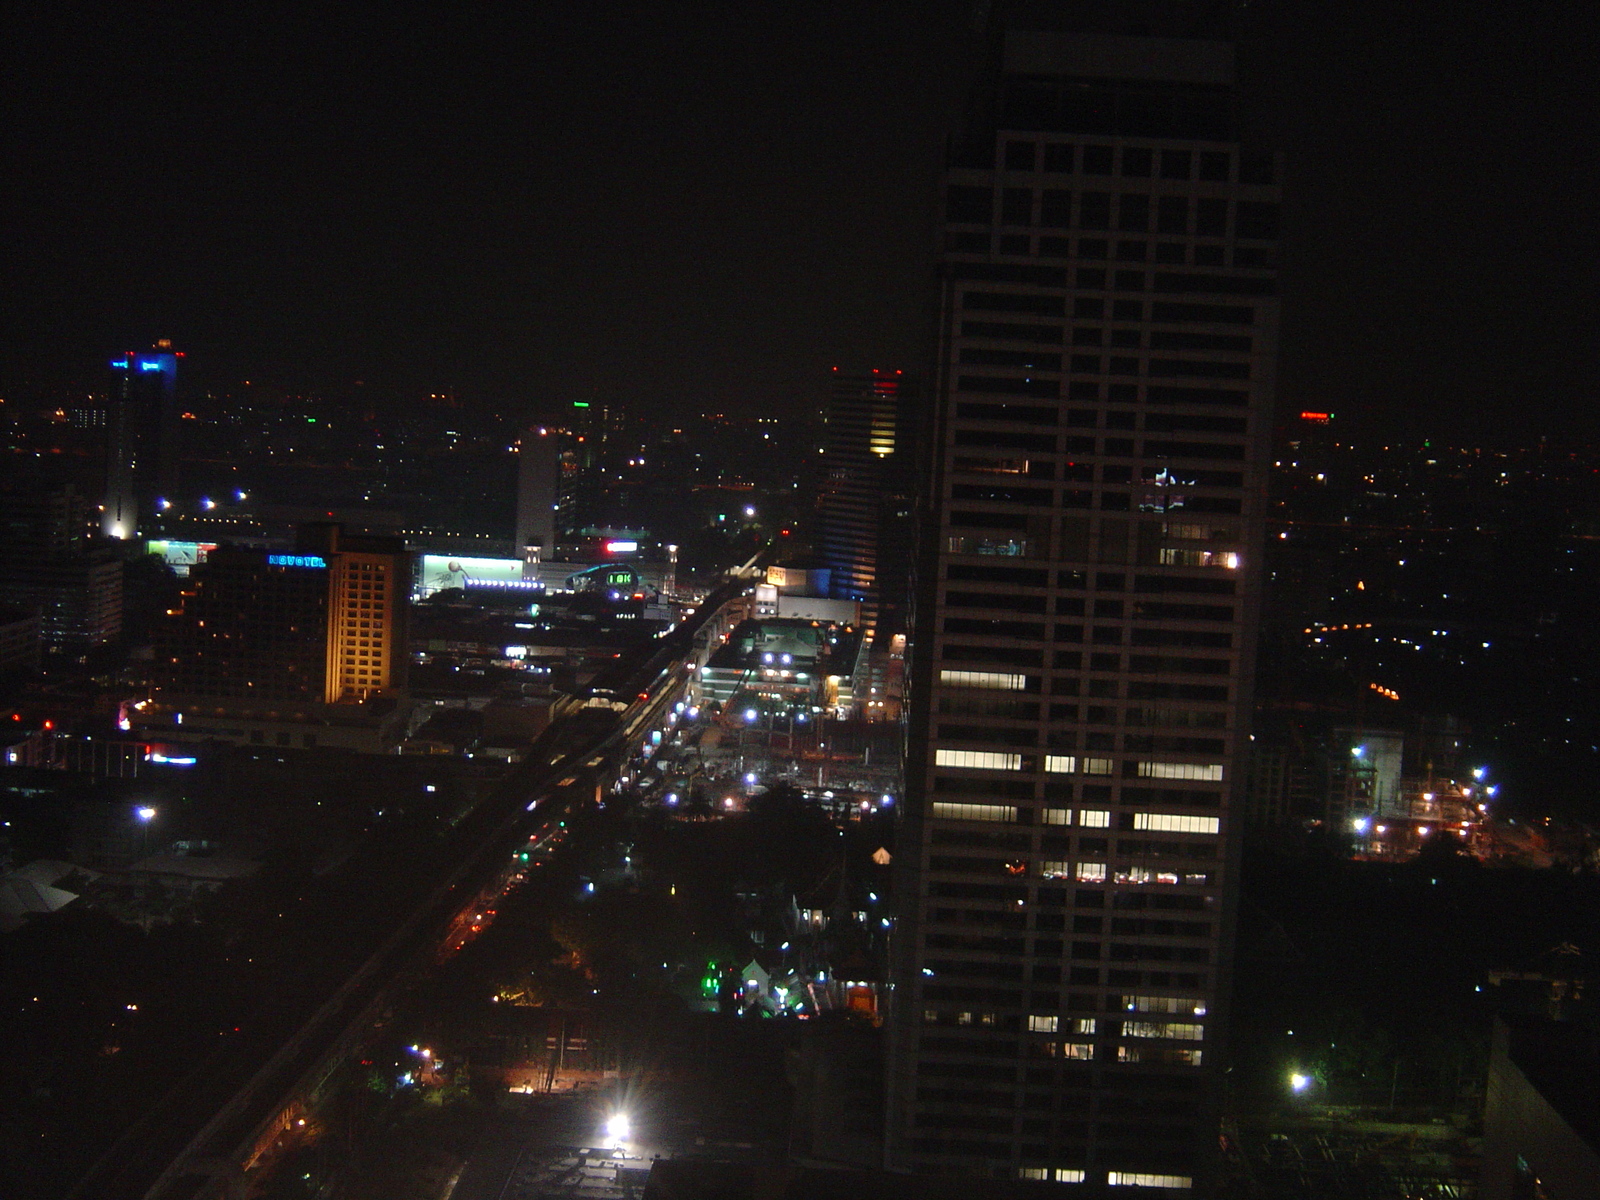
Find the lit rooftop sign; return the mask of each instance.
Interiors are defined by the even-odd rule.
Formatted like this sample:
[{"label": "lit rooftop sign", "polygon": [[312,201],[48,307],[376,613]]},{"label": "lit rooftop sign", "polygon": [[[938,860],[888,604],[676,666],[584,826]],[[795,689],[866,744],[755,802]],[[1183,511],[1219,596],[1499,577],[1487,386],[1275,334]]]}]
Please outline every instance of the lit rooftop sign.
[{"label": "lit rooftop sign", "polygon": [[285,567],[308,568],[326,568],[327,564],[321,556],[313,555],[269,554],[267,558],[268,565]]}]

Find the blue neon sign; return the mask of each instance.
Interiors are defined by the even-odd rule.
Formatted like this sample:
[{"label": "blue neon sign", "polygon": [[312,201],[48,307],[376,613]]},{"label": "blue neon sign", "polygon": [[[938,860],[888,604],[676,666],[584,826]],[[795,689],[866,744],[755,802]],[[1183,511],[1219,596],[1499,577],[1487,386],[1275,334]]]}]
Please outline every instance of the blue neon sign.
[{"label": "blue neon sign", "polygon": [[129,368],[129,360],[125,359],[119,360],[112,360],[110,364],[112,368],[117,369],[125,370]]},{"label": "blue neon sign", "polygon": [[267,558],[268,565],[304,568],[320,568],[325,569],[327,564],[321,556],[309,555],[269,554]]},{"label": "blue neon sign", "polygon": [[163,364],[158,361],[152,360],[141,360],[139,366],[142,371],[159,371],[163,369]]}]

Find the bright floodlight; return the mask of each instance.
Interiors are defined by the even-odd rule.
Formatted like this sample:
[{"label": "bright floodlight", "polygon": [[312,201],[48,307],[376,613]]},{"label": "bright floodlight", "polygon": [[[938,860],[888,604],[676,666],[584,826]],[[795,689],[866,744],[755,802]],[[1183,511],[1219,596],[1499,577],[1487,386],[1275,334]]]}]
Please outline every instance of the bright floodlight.
[{"label": "bright floodlight", "polygon": [[606,1125],[607,1137],[619,1142],[624,1141],[630,1136],[630,1119],[625,1113],[617,1113],[608,1118]]},{"label": "bright floodlight", "polygon": [[1291,1090],[1296,1093],[1301,1093],[1308,1089],[1312,1081],[1310,1077],[1302,1073],[1296,1072],[1290,1075],[1289,1080]]},{"label": "bright floodlight", "polygon": [[142,806],[136,810],[137,816],[143,821],[148,822],[154,819],[157,815],[157,811],[154,807],[146,806]]}]

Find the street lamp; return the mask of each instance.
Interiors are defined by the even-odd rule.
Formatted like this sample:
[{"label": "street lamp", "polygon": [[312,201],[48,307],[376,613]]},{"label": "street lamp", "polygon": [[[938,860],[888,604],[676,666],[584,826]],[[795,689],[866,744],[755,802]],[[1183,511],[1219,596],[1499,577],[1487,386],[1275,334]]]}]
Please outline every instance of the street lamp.
[{"label": "street lamp", "polygon": [[1302,1094],[1309,1089],[1313,1081],[1312,1077],[1297,1071],[1290,1074],[1289,1079],[1289,1085],[1292,1092],[1296,1094]]},{"label": "street lamp", "polygon": [[134,811],[140,823],[141,833],[141,855],[148,855],[148,827],[158,814],[158,810],[153,806],[144,805],[139,807]]},{"label": "street lamp", "polygon": [[608,1138],[619,1145],[627,1141],[631,1131],[631,1123],[627,1114],[618,1112],[612,1115],[606,1121],[606,1133]]}]

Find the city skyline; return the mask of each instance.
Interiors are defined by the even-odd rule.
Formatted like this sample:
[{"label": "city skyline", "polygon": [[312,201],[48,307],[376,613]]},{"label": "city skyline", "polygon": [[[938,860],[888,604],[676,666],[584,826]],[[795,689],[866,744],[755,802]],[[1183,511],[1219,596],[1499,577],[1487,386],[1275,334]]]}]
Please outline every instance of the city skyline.
[{"label": "city skyline", "polygon": [[[169,337],[190,349],[187,377],[208,388],[262,376],[292,389],[345,387],[358,378],[394,398],[449,388],[479,403],[548,406],[574,398],[771,412],[816,399],[816,374],[837,362],[919,362],[925,355],[919,300],[933,257],[931,189],[975,46],[967,4],[707,15],[698,21],[641,7],[446,24],[368,19],[355,9],[256,17],[175,11],[166,23],[113,9],[79,27],[41,15],[20,24],[11,48],[14,124],[4,136],[14,175],[3,240],[10,312],[0,364],[8,391],[30,380],[98,387],[105,348]],[[1261,133],[1285,152],[1291,186],[1284,230],[1284,402],[1338,413],[1359,434],[1481,435],[1532,423],[1553,434],[1587,431],[1598,378],[1592,310],[1596,122],[1580,96],[1595,32],[1592,17],[1557,3],[1501,14],[1280,4],[1239,9],[1241,68]],[[112,173],[117,189],[84,186]]]}]

